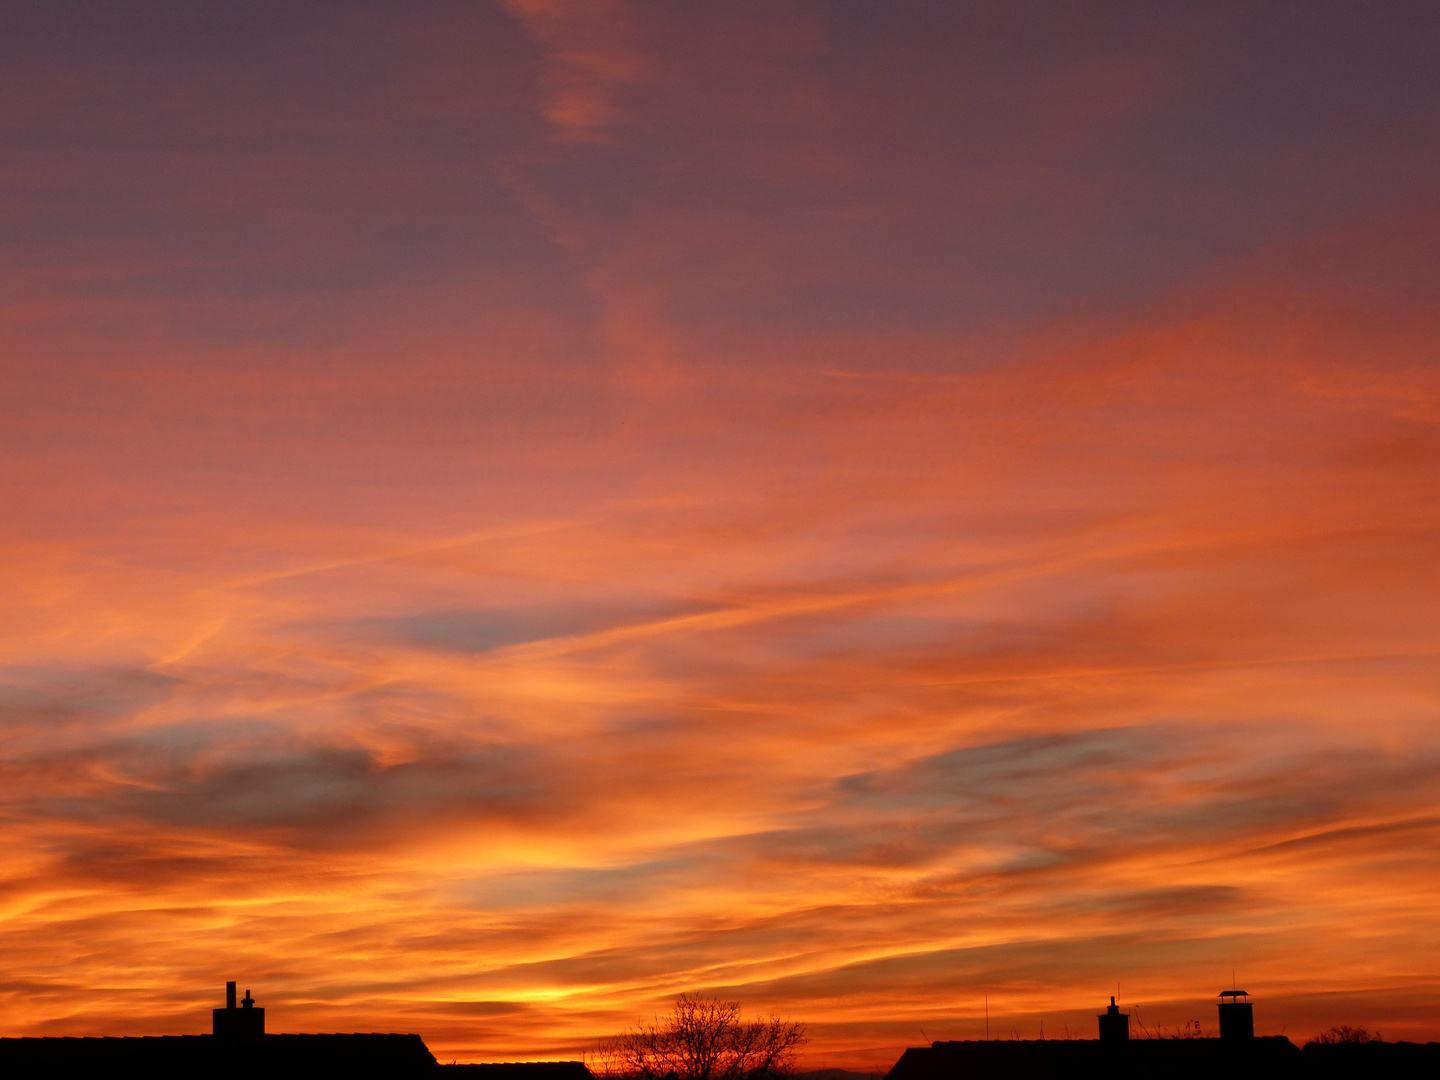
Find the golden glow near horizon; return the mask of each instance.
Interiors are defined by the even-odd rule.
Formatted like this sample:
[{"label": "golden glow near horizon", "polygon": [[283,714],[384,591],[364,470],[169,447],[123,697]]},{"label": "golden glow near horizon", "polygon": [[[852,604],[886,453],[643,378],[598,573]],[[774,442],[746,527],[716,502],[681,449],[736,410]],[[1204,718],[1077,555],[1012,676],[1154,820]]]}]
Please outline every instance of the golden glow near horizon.
[{"label": "golden glow near horizon", "polygon": [[[1326,25],[1274,74],[1179,16],[1137,15],[1129,31],[966,22],[974,13],[682,9],[528,2],[391,14],[385,43],[350,15],[180,27],[214,72],[171,54],[149,16],[72,33],[38,13],[20,22],[6,94],[33,87],[12,134],[5,282],[0,657],[0,1001],[7,1035],[200,1032],[227,977],[253,988],[273,1030],[417,1030],[443,1061],[573,1057],[685,990],[720,994],[809,1024],[809,1064],[885,1069],[909,1043],[993,1030],[1087,1034],[1115,986],[1149,1026],[1213,1021],[1213,995],[1236,975],[1257,998],[1257,1026],[1300,1039],[1334,1022],[1367,1022],[1388,1037],[1440,1038],[1440,740],[1440,369],[1436,363],[1436,168],[1420,147],[1435,101],[1397,105],[1348,66],[1355,29]],[[1283,109],[1373,109],[1392,126],[1311,138]],[[1274,155],[1225,133],[1237,109],[1273,125]],[[1223,184],[1163,139],[1184,124]],[[1304,102],[1312,67],[1358,96]],[[113,99],[132,119],[95,127]]]}]

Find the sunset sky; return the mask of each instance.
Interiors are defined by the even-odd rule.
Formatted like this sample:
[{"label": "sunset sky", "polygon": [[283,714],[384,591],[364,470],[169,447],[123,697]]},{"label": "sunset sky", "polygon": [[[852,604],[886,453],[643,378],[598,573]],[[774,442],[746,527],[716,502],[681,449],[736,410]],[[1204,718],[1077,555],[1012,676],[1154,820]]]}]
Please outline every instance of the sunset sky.
[{"label": "sunset sky", "polygon": [[807,1065],[884,1070],[911,1044],[993,1032],[1092,1035],[1110,993],[1151,1028],[1197,1019],[1213,1034],[1215,994],[1235,981],[1256,996],[1256,1031],[1302,1040],[1335,1022],[1365,1023],[1389,1038],[1440,1039],[1440,5],[1415,3],[637,2],[618,0],[3,1],[0,35],[0,1035],[200,1033],[229,978],[252,990],[273,1031],[418,1031],[442,1061],[571,1058],[690,990],[808,1023]]}]

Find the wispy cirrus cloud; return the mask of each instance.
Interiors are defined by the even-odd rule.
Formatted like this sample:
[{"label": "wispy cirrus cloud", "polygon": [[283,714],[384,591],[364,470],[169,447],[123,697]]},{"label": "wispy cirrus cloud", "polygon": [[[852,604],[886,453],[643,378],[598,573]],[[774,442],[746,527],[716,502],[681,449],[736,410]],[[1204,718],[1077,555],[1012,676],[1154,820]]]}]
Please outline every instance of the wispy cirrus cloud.
[{"label": "wispy cirrus cloud", "polygon": [[1183,1021],[1234,968],[1262,998],[1264,1030],[1310,1031],[1344,1018],[1431,1038],[1437,682],[1435,259],[1433,104],[1409,77],[1427,61],[1383,19],[1314,17],[1301,37],[1274,11],[1199,18],[1160,11],[1042,25],[1011,11],[528,3],[223,19],[164,30],[147,16],[63,26],[39,9],[18,17],[0,84],[12,154],[0,176],[6,244],[0,642],[1,1005],[17,1033],[203,1031],[216,985],[243,976],[283,1029],[413,1028],[444,1058],[572,1057],[684,989],[720,992],[809,1021],[815,1063],[886,1067],[907,1042],[983,1031],[986,996],[999,1030],[1090,1030],[1094,1002],[1117,981],[1150,1023]]}]

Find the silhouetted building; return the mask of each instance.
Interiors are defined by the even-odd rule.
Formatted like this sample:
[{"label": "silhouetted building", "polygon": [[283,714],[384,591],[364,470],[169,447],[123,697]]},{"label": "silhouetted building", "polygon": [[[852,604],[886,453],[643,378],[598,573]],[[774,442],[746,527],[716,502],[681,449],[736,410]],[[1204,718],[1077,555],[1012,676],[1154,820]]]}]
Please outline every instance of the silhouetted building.
[{"label": "silhouetted building", "polygon": [[32,1077],[36,1080],[110,1080],[117,1077],[143,1077],[147,1080],[295,1080],[322,1077],[370,1080],[435,1077],[439,1065],[418,1034],[278,1034],[235,1039],[205,1035],[75,1038],[0,1038],[0,1076],[15,1080]]},{"label": "silhouetted building", "polygon": [[1407,1042],[1386,1043],[1377,1040],[1363,1043],[1324,1044],[1312,1042],[1305,1045],[1301,1052],[1305,1077],[1317,1080],[1348,1080],[1352,1078],[1440,1078],[1440,1043],[1433,1042],[1422,1044]]},{"label": "silhouetted building", "polygon": [[1241,1052],[1215,1038],[1169,1039],[1133,1039],[1121,1044],[1108,1044],[1095,1040],[1008,1040],[937,1042],[930,1047],[908,1049],[887,1075],[887,1080],[1084,1080],[1103,1077],[1107,1080],[1284,1080],[1303,1076],[1301,1052],[1285,1037],[1256,1038]]},{"label": "silhouetted building", "polygon": [[226,1007],[212,1010],[213,1020],[212,1034],[216,1036],[231,1038],[249,1038],[264,1036],[264,1008],[254,1008],[254,1002],[248,989],[240,1007],[236,1004],[236,983],[230,980],[226,985]]},{"label": "silhouetted building", "polygon": [[1106,1012],[1098,1015],[1099,1038],[1102,1043],[1109,1044],[1129,1042],[1129,1023],[1130,1017],[1128,1013],[1122,1013],[1116,1004],[1115,997],[1112,996]]},{"label": "silhouetted building", "polygon": [[937,1041],[927,1047],[908,1048],[887,1075],[886,1080],[1126,1080],[1437,1080],[1440,1076],[1440,1044],[1393,1043],[1307,1044],[1302,1051],[1283,1036],[1255,1037],[1252,1004],[1246,991],[1230,990],[1220,996],[1221,1037],[1129,1038],[1129,1016],[1120,1011],[1113,997],[1107,1010],[1098,1016],[1100,1038],[1095,1040],[1007,1040]]},{"label": "silhouetted building", "polygon": [[[226,982],[226,1006],[212,1010],[214,1034],[169,1036],[0,1038],[0,1080],[125,1080],[142,1077],[148,1080],[369,1080],[437,1079],[441,1067],[418,1034],[371,1033],[337,1034],[265,1034],[264,1010],[256,1007],[250,991],[237,1003],[235,982]],[[443,1067],[490,1080],[595,1080],[582,1062],[545,1062]]]},{"label": "silhouetted building", "polygon": [[1246,991],[1232,990],[1220,992],[1220,1001],[1218,1005],[1220,1038],[1227,1041],[1247,1040],[1254,1038],[1253,1008]]}]

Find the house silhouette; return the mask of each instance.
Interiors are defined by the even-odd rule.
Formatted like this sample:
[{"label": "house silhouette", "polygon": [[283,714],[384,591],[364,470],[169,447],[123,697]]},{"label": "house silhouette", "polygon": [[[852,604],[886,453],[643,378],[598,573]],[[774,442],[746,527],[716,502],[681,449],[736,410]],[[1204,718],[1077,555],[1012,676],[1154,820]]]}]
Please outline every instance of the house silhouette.
[{"label": "house silhouette", "polygon": [[1254,1036],[1253,1005],[1246,991],[1223,991],[1218,1002],[1219,1038],[1130,1038],[1129,1018],[1114,1002],[1098,1017],[1097,1039],[937,1041],[926,1047],[908,1048],[886,1076],[886,1080],[1182,1080],[1411,1080],[1440,1078],[1440,1043],[1307,1044],[1302,1050],[1283,1036]]},{"label": "house silhouette", "polygon": [[579,1062],[441,1066],[417,1033],[266,1034],[264,1009],[256,1007],[248,989],[243,1000],[236,1002],[236,982],[227,982],[225,1007],[213,1009],[212,1034],[128,1037],[40,1037],[0,1038],[0,1079],[9,1080],[184,1080],[290,1080],[324,1078],[338,1080],[404,1080],[464,1074],[487,1080],[594,1080],[587,1067]]}]

